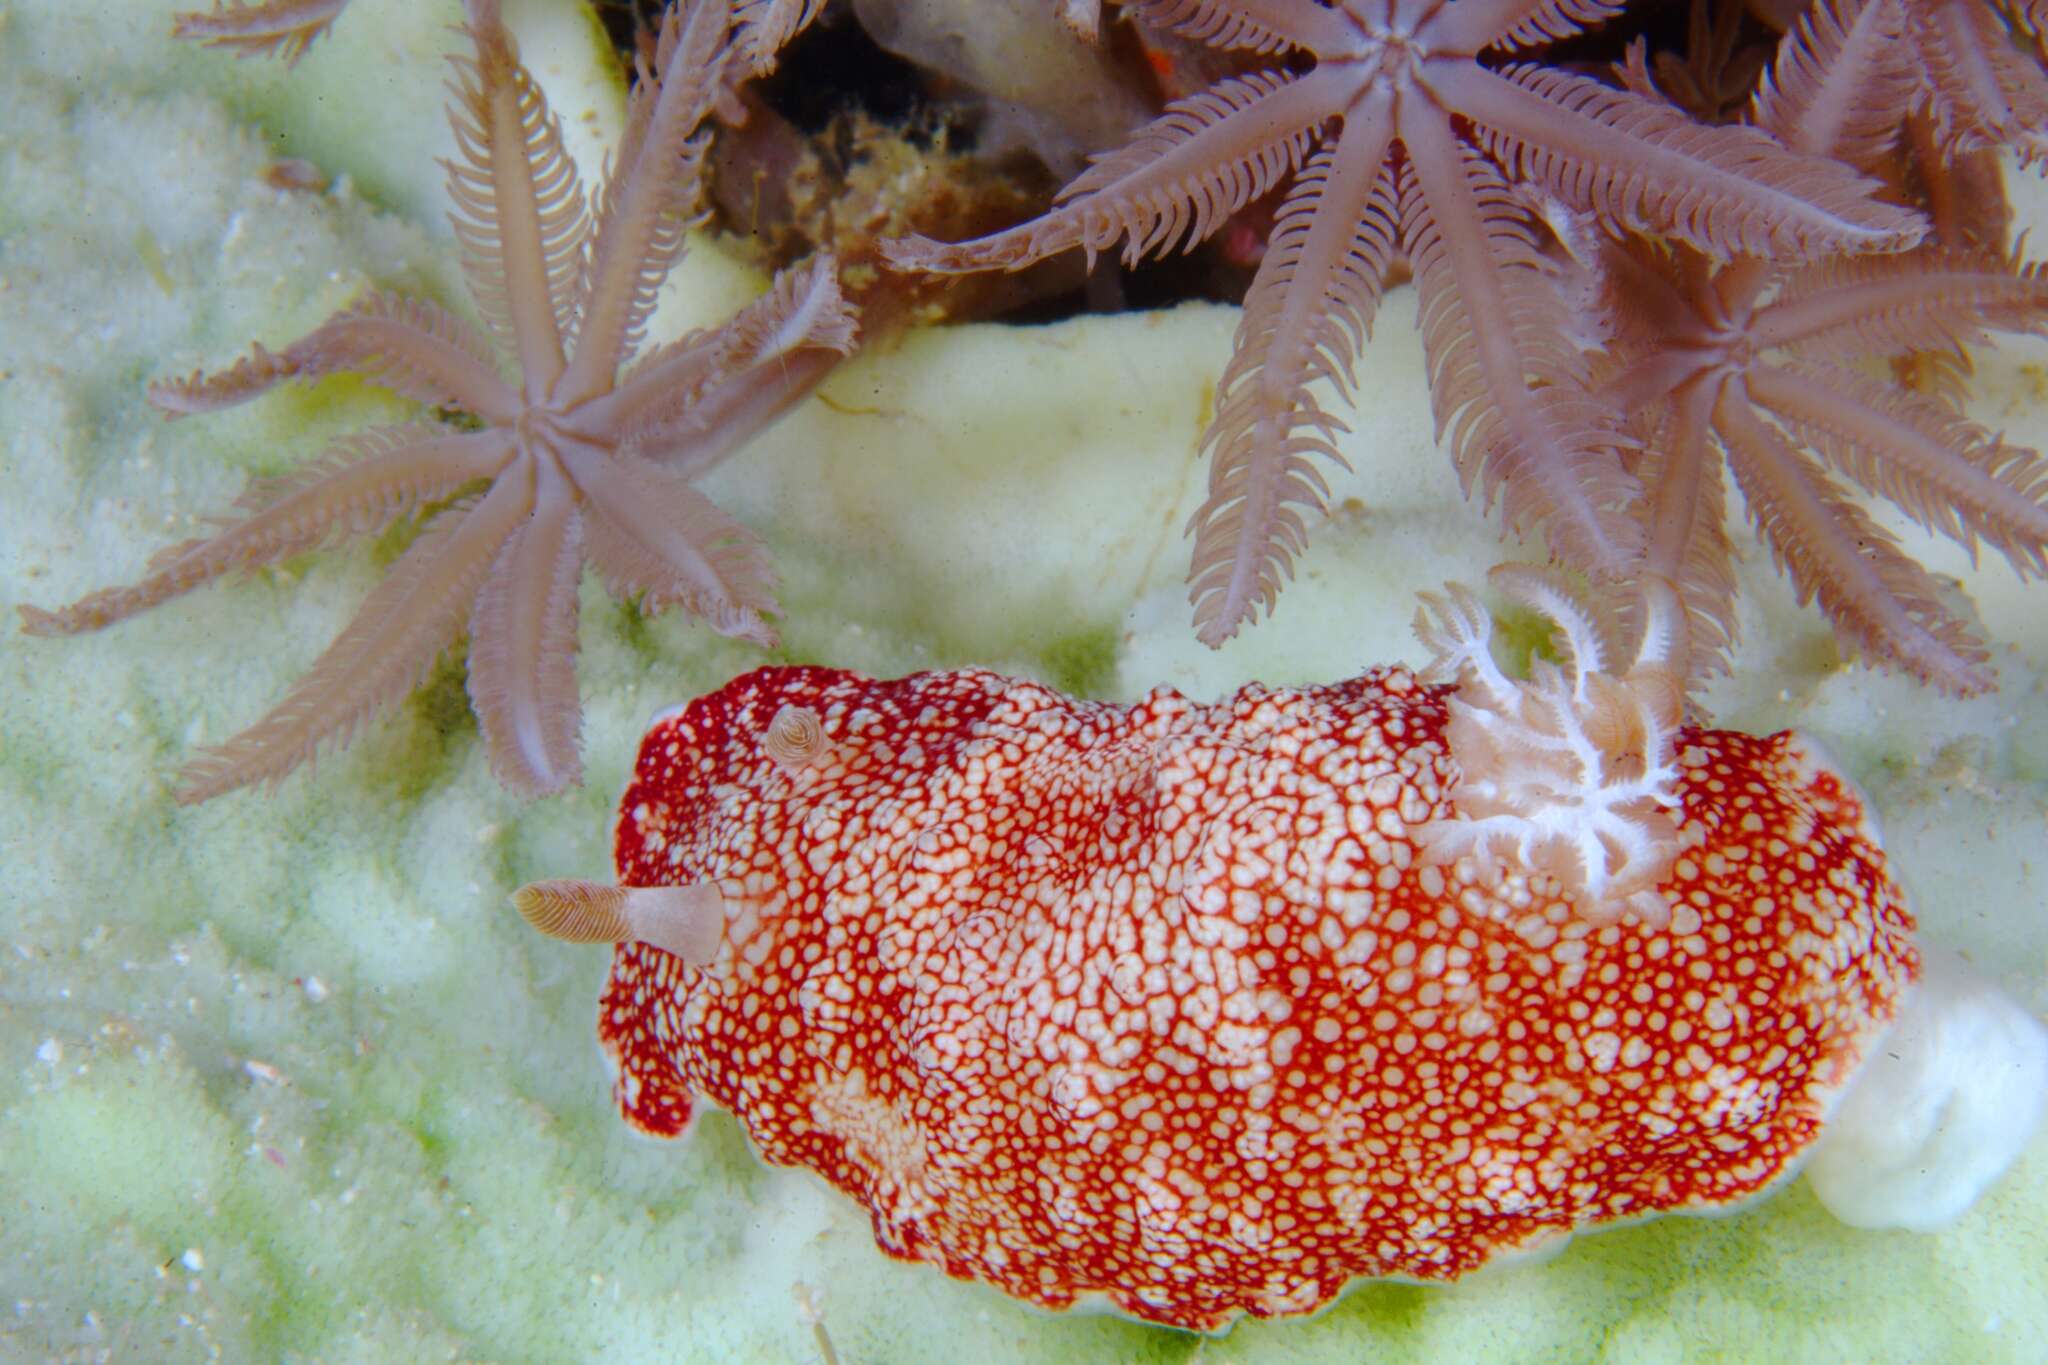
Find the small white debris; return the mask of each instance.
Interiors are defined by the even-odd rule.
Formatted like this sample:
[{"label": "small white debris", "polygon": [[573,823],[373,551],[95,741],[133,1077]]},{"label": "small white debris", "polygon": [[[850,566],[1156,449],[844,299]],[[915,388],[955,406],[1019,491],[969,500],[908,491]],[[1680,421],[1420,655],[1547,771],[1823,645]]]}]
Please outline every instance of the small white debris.
[{"label": "small white debris", "polygon": [[195,1273],[203,1272],[205,1268],[205,1260],[202,1251],[196,1247],[187,1249],[180,1258],[180,1262],[188,1270]]},{"label": "small white debris", "polygon": [[53,1037],[43,1041],[35,1054],[38,1060],[54,1068],[61,1063],[63,1054],[63,1044]]},{"label": "small white debris", "polygon": [[309,976],[304,979],[302,988],[308,1000],[316,1004],[324,1002],[329,996],[329,988],[317,976]]}]

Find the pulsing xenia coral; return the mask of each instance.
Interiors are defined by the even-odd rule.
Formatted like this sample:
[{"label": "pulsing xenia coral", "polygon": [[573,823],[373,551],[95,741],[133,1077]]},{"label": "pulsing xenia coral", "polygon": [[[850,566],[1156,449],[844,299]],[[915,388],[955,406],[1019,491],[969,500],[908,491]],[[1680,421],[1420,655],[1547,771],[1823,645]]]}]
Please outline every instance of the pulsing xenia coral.
[{"label": "pulsing xenia coral", "polygon": [[2010,148],[2022,161],[2039,166],[2048,147],[2048,77],[2039,40],[2048,30],[2048,2],[2033,0],[1748,0],[1747,9],[1785,31],[1805,21],[1834,23],[1868,32],[1867,21],[1875,20],[1889,30],[1881,56],[1906,79],[1899,101],[1880,107],[1895,125],[1900,111],[1909,108],[1932,119],[1939,143],[1952,154],[1987,148]]},{"label": "pulsing xenia coral", "polygon": [[[138,584],[98,591],[57,612],[23,608],[27,629],[40,635],[97,629],[202,584],[427,510],[426,527],[334,643],[269,716],[188,764],[178,798],[196,802],[254,781],[278,778],[415,686],[435,658],[467,626],[470,695],[499,780],[520,792],[550,793],[580,779],[575,667],[577,583],[587,560],[619,595],[638,594],[650,609],[679,603],[725,633],[769,644],[773,575],[755,538],[690,484],[807,389],[853,344],[854,322],[828,258],[793,269],[727,324],[639,353],[658,289],[683,252],[707,140],[700,127],[740,72],[728,0],[703,0],[668,14],[629,101],[623,138],[603,188],[588,200],[559,128],[490,0],[471,0],[468,30],[475,55],[457,58],[448,185],[466,278],[489,335],[427,300],[372,292],[281,352],[261,347],[225,372],[153,385],[152,402],[176,416],[248,401],[281,381],[353,372],[407,397],[472,414],[476,430],[425,420],[350,437],[310,466],[252,488],[223,530],[161,551]],[[497,368],[499,348],[515,360],[510,379]]]},{"label": "pulsing xenia coral", "polygon": [[1914,97],[1934,118],[1944,144],[1954,150],[2009,146],[2023,161],[2038,165],[2048,156],[2048,75],[2042,68],[2038,39],[2048,31],[2048,4],[2042,0],[1857,0],[1839,5],[1847,18],[1866,8],[1898,8],[1901,14],[1899,40],[1892,50],[1914,79]]},{"label": "pulsing xenia coral", "polygon": [[[1796,268],[1744,253],[1721,265],[1684,246],[1612,240],[1599,249],[1614,337],[1597,364],[1596,394],[1638,422],[1646,440],[1636,466],[1647,490],[1638,506],[1647,572],[1677,581],[1692,620],[1694,675],[1724,667],[1733,624],[1733,551],[1724,531],[1724,490],[1717,464],[1725,462],[1756,526],[1803,600],[1815,596],[1845,642],[1949,692],[1974,693],[1992,685],[1984,645],[1944,602],[1936,582],[1840,485],[1843,478],[1892,501],[1922,525],[1975,549],[1987,543],[2025,577],[2048,572],[2048,461],[1971,423],[1941,386],[1909,389],[1855,363],[1918,350],[1955,357],[1991,329],[2040,332],[2048,327],[2048,280],[2040,268],[1994,247],[1940,244],[1890,256],[1828,257]],[[1913,90],[1913,74],[1897,56],[1903,15],[1892,5],[1821,3],[1788,35],[1749,112],[1753,121],[1795,149],[1869,163],[1896,138],[1896,112]],[[1648,95],[1648,77],[1637,64],[1626,74]]]},{"label": "pulsing xenia coral", "polygon": [[[880,1248],[1055,1309],[1098,1294],[1136,1317],[1194,1330],[1319,1308],[1357,1276],[1442,1281],[1607,1221],[1728,1207],[1782,1181],[1817,1147],[1836,1101],[1903,1009],[1918,1041],[1860,1124],[1827,1133],[1885,1159],[1835,1163],[1829,1188],[1868,1223],[1923,1215],[1921,1173],[1943,1167],[1936,1195],[1951,1217],[2023,1146],[2032,1122],[1994,1115],[2001,1076],[2048,1079],[2040,1026],[1973,986],[1920,1000],[1913,924],[1858,791],[1808,739],[1672,726],[1668,631],[1637,645],[1629,674],[1610,674],[1583,611],[1539,578],[1504,581],[1567,613],[1575,663],[1517,692],[1487,661],[1483,617],[1432,626],[1457,686],[1430,685],[1398,666],[1306,690],[1248,687],[1212,706],[1158,688],[1130,707],[1084,702],[977,669],[883,681],[825,668],[763,668],[654,722],[619,808],[615,885],[555,880],[519,892],[517,907],[544,932],[617,944],[598,1024],[626,1121],[658,1137],[683,1134],[707,1101],[734,1113],[768,1161],[812,1168],[868,1209]],[[1966,1035],[1992,1039],[1975,1074],[1948,1049]],[[1545,797],[1563,748],[1586,770]],[[1667,588],[1651,622],[1679,619]],[[1944,1035],[1951,1003],[1972,1021]]]},{"label": "pulsing xenia coral", "polygon": [[[1840,364],[1908,347],[1956,349],[1989,327],[2038,328],[2045,295],[2017,260],[1898,252],[1924,230],[1916,213],[1875,199],[1863,169],[1893,178],[1899,110],[1920,107],[1948,152],[2038,136],[2048,79],[2014,30],[2040,13],[1973,0],[1823,0],[1787,37],[1742,126],[1708,127],[1660,96],[1638,58],[1611,83],[1523,58],[1627,10],[1618,0],[1135,0],[1123,11],[1175,40],[1270,60],[1180,101],[1077,179],[1043,217],[973,242],[897,241],[896,262],[936,272],[1018,267],[1070,247],[1138,256],[1202,238],[1267,191],[1285,191],[1204,439],[1212,457],[1208,499],[1195,517],[1191,596],[1201,637],[1216,644],[1273,602],[1327,490],[1316,457],[1335,458],[1340,423],[1316,394],[1323,380],[1346,389],[1390,270],[1403,256],[1414,271],[1434,409],[1466,488],[1501,496],[1511,526],[1545,529],[1554,557],[1600,583],[1647,573],[1676,582],[1689,618],[1688,682],[1724,664],[1734,616],[1718,452],[1782,566],[1856,648],[1956,692],[1990,685],[1985,653],[1921,571],[1834,482],[1843,474],[1970,545],[1987,542],[2032,573],[2048,545],[2039,460],[1974,428],[1942,393],[1909,395]],[[654,287],[680,251],[707,110],[822,11],[818,0],[731,0],[711,19],[671,20],[637,94],[625,155],[591,215],[552,122],[494,15],[477,22],[450,183],[473,293],[521,375],[513,386],[494,373],[488,342],[430,303],[375,294],[290,348],[153,392],[174,413],[248,399],[279,380],[353,369],[411,396],[476,414],[483,434],[423,425],[363,435],[305,474],[252,490],[241,523],[165,553],[142,583],[27,617],[35,631],[88,630],[194,585],[493,482],[493,494],[440,514],[382,592],[276,712],[193,766],[187,800],[280,774],[411,685],[470,609],[472,694],[500,777],[524,791],[550,791],[576,779],[573,584],[584,552],[618,590],[687,604],[724,630],[765,639],[770,576],[750,536],[686,485],[851,345],[851,316],[826,265],[806,266],[720,336],[680,341],[628,369]],[[332,1],[272,0],[183,17],[180,31],[249,51],[300,53],[339,12]],[[1734,38],[1699,24],[1690,83],[1725,105]]]},{"label": "pulsing xenia coral", "polygon": [[[2006,213],[1989,150],[2005,147],[2032,161],[2048,132],[2040,5],[1972,0],[1832,0],[1776,6],[1693,6],[1690,51],[1657,63],[1692,115],[1654,86],[1639,49],[1607,78],[1524,59],[1630,7],[1591,0],[1135,0],[1123,9],[1155,36],[1284,62],[1231,75],[1179,102],[1069,185],[1047,214],[986,238],[951,245],[913,238],[892,248],[900,265],[939,272],[1018,267],[1063,250],[1122,248],[1127,261],[1214,234],[1269,190],[1282,200],[1203,442],[1211,454],[1209,497],[1195,517],[1191,593],[1201,638],[1216,644],[1274,600],[1327,492],[1316,457],[1336,458],[1337,421],[1318,392],[1326,380],[1343,395],[1390,269],[1403,256],[1414,271],[1434,408],[1466,488],[1500,495],[1511,527],[1545,530],[1553,557],[1598,583],[1654,575],[1678,584],[1694,649],[1679,671],[1690,684],[1725,666],[1735,621],[1722,463],[1801,600],[1816,599],[1853,651],[1955,693],[1990,687],[1987,652],[1928,575],[1840,484],[1843,479],[1890,499],[1928,528],[2000,550],[2024,575],[2039,571],[2048,520],[2038,457],[1988,434],[1962,416],[1969,345],[1994,329],[2039,330],[2044,298],[2036,272],[2001,242]],[[1744,10],[1789,30],[1775,52],[1741,42]],[[1870,365],[1904,353],[1926,393],[1879,381]],[[1941,250],[1904,251],[1924,227],[1904,204],[1925,199]]]},{"label": "pulsing xenia coral", "polygon": [[1873,186],[1834,160],[1794,154],[1751,128],[1707,128],[1661,101],[1516,57],[1623,11],[1623,0],[1132,0],[1123,8],[1140,22],[1219,47],[1305,62],[1229,77],[1169,109],[1071,183],[1045,216],[980,240],[952,245],[912,238],[892,249],[901,267],[928,270],[1014,269],[1076,246],[1092,254],[1121,243],[1128,261],[1206,237],[1258,196],[1291,183],[1254,281],[1203,444],[1211,454],[1209,497],[1195,516],[1191,596],[1201,638],[1216,645],[1274,601],[1328,489],[1312,457],[1335,459],[1339,423],[1314,395],[1322,380],[1346,391],[1393,261],[1404,254],[1414,271],[1434,410],[1465,486],[1501,494],[1510,525],[1544,529],[1557,555],[1607,577],[1622,574],[1640,557],[1640,533],[1627,508],[1639,491],[1621,456],[1628,443],[1607,411],[1587,396],[1577,321],[1543,271],[1545,240],[1529,210],[1536,197],[1591,214],[1604,231],[1653,231],[1708,251],[1804,258],[1825,250],[1892,250],[1911,244],[1922,231],[1913,214],[1869,198]]}]

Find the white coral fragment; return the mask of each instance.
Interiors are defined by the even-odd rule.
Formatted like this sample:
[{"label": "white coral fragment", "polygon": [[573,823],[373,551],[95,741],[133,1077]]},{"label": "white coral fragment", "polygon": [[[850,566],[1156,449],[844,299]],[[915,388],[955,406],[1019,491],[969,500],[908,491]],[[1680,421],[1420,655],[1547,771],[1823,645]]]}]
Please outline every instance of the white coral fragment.
[{"label": "white coral fragment", "polygon": [[1472,590],[1453,583],[1446,598],[1427,593],[1414,625],[1419,639],[1434,655],[1428,675],[1459,685],[1449,704],[1448,744],[1459,773],[1449,792],[1454,817],[1427,822],[1415,830],[1426,859],[1437,864],[1471,858],[1489,878],[1503,861],[1556,879],[1586,919],[1607,924],[1628,913],[1658,928],[1669,922],[1669,906],[1655,889],[1668,873],[1679,844],[1675,738],[1682,712],[1685,639],[1683,614],[1669,583],[1652,577],[1643,584],[1632,649],[1618,649],[1563,581],[1538,570],[1503,566],[1489,575],[1495,589],[1556,623],[1563,663],[1535,662],[1526,683],[1509,678],[1491,656],[1492,619]]},{"label": "white coral fragment", "polygon": [[1805,1173],[1816,1195],[1837,1218],[1853,1226],[1933,1231],[1958,1219],[2024,1150],[2041,1122],[2048,1089],[2048,1031],[2023,1006],[1950,954],[1923,949],[1922,978],[1905,992],[1893,1025],[1872,1048],[1831,1117]]}]

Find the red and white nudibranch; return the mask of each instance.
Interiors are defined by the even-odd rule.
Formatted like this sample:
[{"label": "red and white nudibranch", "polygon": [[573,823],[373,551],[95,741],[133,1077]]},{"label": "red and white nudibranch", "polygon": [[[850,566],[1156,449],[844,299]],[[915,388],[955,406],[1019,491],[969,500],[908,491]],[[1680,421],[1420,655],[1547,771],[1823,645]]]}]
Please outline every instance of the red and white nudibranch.
[{"label": "red and white nudibranch", "polygon": [[[550,933],[618,942],[598,1026],[625,1118],[652,1135],[681,1135],[705,1100],[731,1111],[769,1162],[809,1167],[867,1208],[880,1247],[1055,1309],[1098,1294],[1140,1318],[1190,1329],[1317,1309],[1357,1276],[1442,1281],[1601,1222],[1732,1206],[1782,1181],[1809,1155],[1859,1063],[1914,995],[1921,957],[1862,795],[1807,739],[1681,727],[1668,595],[1650,597],[1628,665],[1566,596],[1526,573],[1498,581],[1564,625],[1567,660],[1511,682],[1488,656],[1489,618],[1461,591],[1418,624],[1450,686],[1393,666],[1326,688],[1247,688],[1213,706],[1159,688],[1131,706],[1073,701],[1041,686],[971,669],[882,681],[820,668],[762,668],[657,721],[644,740],[616,833],[617,887],[553,881],[520,892],[520,909]],[[1991,1002],[2013,1042],[1989,1065],[2013,1092],[2043,1088],[2040,1026]],[[1899,1155],[1896,1131],[1837,1167],[1864,1221],[1897,1221],[1860,1173]],[[2031,1123],[2003,1145],[1964,1134],[1963,1204],[2004,1166]],[[1947,1111],[1937,1094],[1917,1138],[1923,1147]]]}]

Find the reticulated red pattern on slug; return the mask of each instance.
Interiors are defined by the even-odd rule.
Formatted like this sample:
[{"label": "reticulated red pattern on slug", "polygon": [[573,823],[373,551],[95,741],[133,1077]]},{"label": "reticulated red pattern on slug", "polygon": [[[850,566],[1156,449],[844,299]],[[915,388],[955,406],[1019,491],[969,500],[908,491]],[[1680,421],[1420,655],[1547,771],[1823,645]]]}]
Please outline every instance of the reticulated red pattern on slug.
[{"label": "reticulated red pattern on slug", "polygon": [[[625,1116],[648,1133],[680,1134],[700,1099],[732,1111],[770,1162],[808,1166],[868,1208],[881,1247],[1053,1308],[1098,1292],[1139,1317],[1192,1329],[1316,1308],[1358,1275],[1443,1280],[1602,1220],[1735,1203],[1786,1175],[1915,968],[1910,921],[1853,791],[1801,738],[1680,729],[1676,742],[1683,851],[1660,887],[1670,920],[1588,922],[1555,879],[1503,863],[1483,884],[1472,860],[1427,865],[1411,831],[1448,815],[1447,695],[1398,668],[1304,691],[1250,687],[1211,707],[1162,688],[1129,707],[1077,701],[975,669],[881,682],[830,669],[778,668],[756,671],[658,722],[645,739],[616,834],[621,885],[715,885],[728,910],[724,941],[704,969],[639,942],[618,947],[599,1022]],[[778,758],[776,719],[793,707],[816,716],[822,743],[813,762]]]}]

